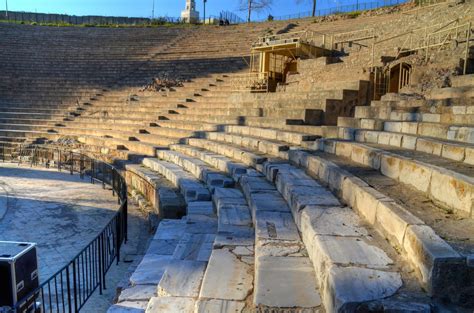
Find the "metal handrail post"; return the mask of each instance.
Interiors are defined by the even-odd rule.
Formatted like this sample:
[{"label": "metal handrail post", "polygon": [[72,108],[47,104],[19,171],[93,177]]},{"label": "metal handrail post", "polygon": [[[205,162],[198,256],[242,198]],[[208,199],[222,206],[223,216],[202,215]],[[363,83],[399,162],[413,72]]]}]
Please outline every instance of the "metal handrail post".
[{"label": "metal handrail post", "polygon": [[467,71],[467,66],[469,54],[469,44],[470,40],[471,30],[472,23],[470,22],[469,21],[468,25],[466,41],[465,57],[463,69],[463,74],[466,75]]}]

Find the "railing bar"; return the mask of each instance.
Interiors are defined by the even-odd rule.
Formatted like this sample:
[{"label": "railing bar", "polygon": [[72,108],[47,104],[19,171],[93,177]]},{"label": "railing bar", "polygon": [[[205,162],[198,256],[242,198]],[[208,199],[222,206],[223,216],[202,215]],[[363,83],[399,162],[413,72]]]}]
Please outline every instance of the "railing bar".
[{"label": "railing bar", "polygon": [[57,275],[55,275],[54,278],[55,290],[56,306],[56,312],[60,313],[59,312],[59,297],[58,292],[57,279]]},{"label": "railing bar", "polygon": [[48,283],[48,291],[49,305],[49,309],[50,313],[54,312],[52,310],[52,302],[51,291],[50,280]]},{"label": "railing bar", "polygon": [[45,289],[41,288],[41,292],[42,304],[43,307],[42,312],[46,312],[46,305],[45,307],[46,303],[44,297],[44,290]]},{"label": "railing bar", "polygon": [[63,277],[63,273],[62,271],[60,272],[61,290],[62,302],[63,312],[65,312],[65,308],[64,293],[64,286]]}]

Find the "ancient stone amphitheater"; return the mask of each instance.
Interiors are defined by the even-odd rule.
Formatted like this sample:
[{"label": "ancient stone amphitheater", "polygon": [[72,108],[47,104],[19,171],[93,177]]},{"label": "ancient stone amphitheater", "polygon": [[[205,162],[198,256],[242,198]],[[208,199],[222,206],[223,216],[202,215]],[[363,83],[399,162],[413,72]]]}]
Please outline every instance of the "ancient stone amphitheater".
[{"label": "ancient stone amphitheater", "polygon": [[[108,312],[472,312],[474,306],[474,75],[467,74],[472,71],[473,1],[462,3],[447,2],[422,8],[407,6],[364,13],[356,18],[339,17],[229,26],[208,26],[133,28],[46,27],[0,23],[0,139],[5,155],[15,159],[21,149],[35,145],[46,145],[79,152],[117,165],[122,171],[131,193],[141,195],[141,203],[161,218],[148,249]],[[249,70],[251,46],[257,42],[273,43],[271,38],[303,30],[332,40],[328,55],[317,57],[298,57],[273,92],[251,92],[241,80]],[[176,85],[156,89],[144,87],[157,77],[169,77]],[[395,84],[381,85],[380,78],[398,67],[387,75]]]}]

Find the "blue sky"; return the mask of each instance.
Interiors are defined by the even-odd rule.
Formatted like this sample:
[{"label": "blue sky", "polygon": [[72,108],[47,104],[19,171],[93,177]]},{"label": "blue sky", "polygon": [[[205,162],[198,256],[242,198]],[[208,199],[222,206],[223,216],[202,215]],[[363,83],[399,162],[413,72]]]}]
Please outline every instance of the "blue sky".
[{"label": "blue sky", "polygon": [[[152,0],[7,0],[9,10],[16,11],[26,11],[42,13],[55,13],[77,15],[96,15],[119,16],[142,17],[150,17],[152,9]],[[270,12],[261,12],[257,17],[264,18],[270,13],[275,16],[287,15],[311,10],[310,0],[274,0],[274,4]],[[155,16],[163,16],[178,17],[185,4],[185,0],[155,0]],[[242,17],[246,14],[242,12],[238,12],[239,0],[208,0],[206,12],[207,15],[217,15],[224,10],[235,12]],[[354,0],[318,0],[318,8],[324,8],[356,2]],[[198,11],[202,12],[203,0],[196,0]],[[0,11],[5,8],[5,0],[0,0]]]}]

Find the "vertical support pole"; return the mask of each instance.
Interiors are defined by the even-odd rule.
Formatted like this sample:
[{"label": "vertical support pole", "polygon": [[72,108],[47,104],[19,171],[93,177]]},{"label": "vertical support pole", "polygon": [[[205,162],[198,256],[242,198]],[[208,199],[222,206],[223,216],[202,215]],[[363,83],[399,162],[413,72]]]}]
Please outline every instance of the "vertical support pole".
[{"label": "vertical support pole", "polygon": [[101,162],[102,166],[101,165],[102,177],[102,188],[105,189],[105,178],[106,164],[103,162]]},{"label": "vertical support pole", "polygon": [[71,162],[70,175],[73,175],[74,165],[74,158],[73,153],[74,152],[70,151],[70,158]]},{"label": "vertical support pole", "polygon": [[95,166],[95,160],[93,159],[91,159],[91,183],[94,184],[94,180]]},{"label": "vertical support pole", "polygon": [[374,66],[375,58],[375,41],[372,45],[372,67]]},{"label": "vertical support pole", "polygon": [[467,71],[467,66],[469,54],[469,46],[471,30],[472,22],[469,22],[468,27],[466,41],[465,58],[463,69],[463,74],[466,75]]},{"label": "vertical support pole", "polygon": [[77,290],[77,279],[76,266],[76,262],[74,259],[72,263],[73,269],[73,287],[74,305],[74,311],[75,313],[79,312],[78,310],[77,295],[78,297]]},{"label": "vertical support pole", "polygon": [[58,171],[61,171],[61,151],[62,150],[58,149]]},{"label": "vertical support pole", "polygon": [[99,292],[101,296],[103,292],[102,277],[103,277],[102,272],[102,251],[101,253],[102,233],[97,239],[97,245],[98,263],[98,270],[99,288]]},{"label": "vertical support pole", "polygon": [[115,240],[116,244],[116,265],[118,265],[120,260],[120,250],[122,234],[121,233],[121,226],[122,220],[124,217],[123,210],[117,217],[115,221],[116,231],[116,236]]},{"label": "vertical support pole", "polygon": [[69,313],[72,313],[71,296],[71,292],[70,275],[69,266],[67,266],[66,269],[66,274],[67,292],[68,309]]},{"label": "vertical support pole", "polygon": [[80,178],[83,179],[84,179],[84,157],[81,153],[80,158]]}]

